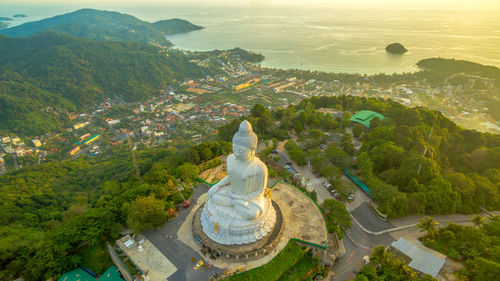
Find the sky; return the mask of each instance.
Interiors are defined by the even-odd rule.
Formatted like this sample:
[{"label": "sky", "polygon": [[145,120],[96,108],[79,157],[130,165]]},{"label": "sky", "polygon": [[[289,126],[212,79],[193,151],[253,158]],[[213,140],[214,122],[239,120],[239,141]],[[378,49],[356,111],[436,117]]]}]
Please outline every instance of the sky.
[{"label": "sky", "polygon": [[491,9],[500,10],[500,0],[134,0],[38,0],[0,0],[4,3],[15,4],[57,4],[61,3],[88,6],[92,4],[115,4],[120,5],[127,4],[159,6],[179,5],[180,6],[190,5],[201,6],[219,6],[224,5],[237,6],[235,5],[248,6],[307,6],[311,7],[318,6],[345,7],[367,7],[390,8],[430,9],[436,8],[443,9]]}]

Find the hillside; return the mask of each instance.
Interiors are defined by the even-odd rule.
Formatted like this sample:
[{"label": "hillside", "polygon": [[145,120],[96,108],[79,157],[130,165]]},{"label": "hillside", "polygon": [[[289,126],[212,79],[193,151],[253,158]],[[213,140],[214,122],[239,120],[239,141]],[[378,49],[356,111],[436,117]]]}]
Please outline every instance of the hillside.
[{"label": "hillside", "polygon": [[88,38],[100,41],[117,41],[140,42],[158,44],[164,46],[168,46],[173,45],[165,38],[165,34],[185,32],[202,28],[184,20],[176,19],[161,21],[153,24],[145,21],[140,20],[133,16],[116,12],[96,10],[94,9],[82,9],[77,11],[37,21],[27,23],[0,31],[0,34],[16,37],[20,37],[29,36],[36,33],[48,31],[59,32],[69,34],[74,36]]},{"label": "hillside", "polygon": [[27,38],[11,38],[0,35],[0,105],[2,109],[0,116],[0,129],[30,135],[39,134],[53,128],[60,127],[66,120],[64,111],[84,110],[107,97],[115,95],[123,97],[127,101],[135,101],[147,99],[154,93],[177,80],[200,77],[210,72],[205,68],[189,62],[187,56],[178,51],[171,50],[167,52],[153,46],[140,43],[124,42],[101,42],[53,33],[43,33]]},{"label": "hillside", "polygon": [[417,66],[422,69],[430,72],[434,75],[439,77],[453,74],[458,73],[462,73],[481,76],[481,77],[495,79],[497,84],[500,84],[500,69],[494,66],[484,65],[481,64],[463,60],[448,59],[440,58],[430,58],[421,60],[417,64]]},{"label": "hillside", "polygon": [[[102,264],[108,257],[96,256],[95,250],[105,250],[105,242],[111,242],[118,238],[120,230],[129,223],[130,205],[146,197],[154,202],[161,202],[164,211],[183,201],[182,197],[176,188],[180,183],[191,185],[192,179],[177,168],[183,166],[192,171],[197,169],[197,165],[216,156],[229,153],[231,144],[214,142],[197,146],[161,148],[137,150],[135,154],[144,182],[140,182],[135,175],[127,145],[118,146],[110,155],[96,158],[79,159],[74,161],[50,162],[22,169],[0,178],[0,211],[2,215],[0,219],[0,281],[13,280],[21,275],[26,281],[47,280],[52,277],[55,281],[63,273],[81,265],[88,267],[88,261],[93,259],[93,264]],[[197,162],[193,160],[193,155],[201,156]]]},{"label": "hillside", "polygon": [[[461,128],[440,113],[423,108],[407,108],[395,101],[359,98],[348,96],[333,97],[321,96],[303,100],[296,105],[270,112],[262,106],[259,110],[252,109],[252,114],[248,119],[253,125],[255,131],[261,139],[281,139],[294,138],[296,142],[288,141],[285,146],[292,160],[302,166],[311,165],[313,169],[331,182],[332,186],[347,198],[350,193],[340,180],[343,168],[356,172],[371,190],[371,195],[381,210],[391,218],[412,215],[432,214],[471,213],[479,212],[481,207],[491,210],[498,210],[500,203],[500,164],[497,160],[500,156],[500,135],[487,134]],[[385,116],[385,120],[374,119],[370,128],[350,122],[350,114],[361,110],[372,110]],[[218,133],[221,140],[230,140],[237,127],[239,119],[219,128]],[[335,118],[330,114],[325,114],[317,109],[328,108],[345,111],[342,118]],[[333,133],[338,136],[339,142],[331,142]],[[356,150],[354,144],[355,140],[361,146]],[[351,159],[356,156],[355,163]]]}]

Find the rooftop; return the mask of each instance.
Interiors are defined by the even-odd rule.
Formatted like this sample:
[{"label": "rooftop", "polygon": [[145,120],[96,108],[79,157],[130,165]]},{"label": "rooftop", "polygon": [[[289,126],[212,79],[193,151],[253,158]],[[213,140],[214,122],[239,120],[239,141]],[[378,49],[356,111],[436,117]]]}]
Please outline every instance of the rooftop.
[{"label": "rooftop", "polygon": [[105,273],[103,273],[101,277],[98,279],[101,281],[101,280],[110,281],[123,281],[123,280],[120,275],[120,273],[117,267],[113,266],[112,266],[108,268]]},{"label": "rooftop", "polygon": [[445,262],[445,260],[430,253],[421,248],[420,248],[409,242],[403,238],[399,238],[399,240],[392,242],[391,246],[410,258],[411,258],[411,262],[407,265],[420,272],[431,275],[435,278],[438,274]]},{"label": "rooftop", "polygon": [[385,118],[384,116],[376,112],[368,110],[362,110],[353,115],[350,120],[353,122],[356,122],[361,124],[368,128],[370,127],[370,122],[373,118],[378,117],[381,121]]},{"label": "rooftop", "polygon": [[81,268],[77,268],[64,274],[60,277],[58,281],[94,281],[98,280],[82,269]]}]

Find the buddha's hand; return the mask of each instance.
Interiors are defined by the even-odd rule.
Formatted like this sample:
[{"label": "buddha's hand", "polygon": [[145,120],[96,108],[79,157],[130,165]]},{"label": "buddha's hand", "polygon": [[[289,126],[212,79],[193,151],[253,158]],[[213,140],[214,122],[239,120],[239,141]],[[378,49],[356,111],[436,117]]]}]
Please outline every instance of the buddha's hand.
[{"label": "buddha's hand", "polygon": [[261,207],[257,204],[251,201],[243,200],[239,199],[235,199],[234,202],[235,204],[240,206],[239,210],[237,207],[236,211],[242,216],[247,219],[254,219],[258,217],[262,214],[263,211]]}]

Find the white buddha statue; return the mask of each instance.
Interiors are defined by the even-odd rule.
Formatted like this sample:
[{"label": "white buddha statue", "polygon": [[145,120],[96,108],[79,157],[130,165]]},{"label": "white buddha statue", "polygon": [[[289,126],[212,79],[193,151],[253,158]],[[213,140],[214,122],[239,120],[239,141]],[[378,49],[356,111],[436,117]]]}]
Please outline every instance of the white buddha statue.
[{"label": "white buddha statue", "polygon": [[244,244],[254,242],[268,234],[273,229],[276,219],[276,213],[269,198],[265,197],[264,193],[267,182],[268,173],[266,165],[255,155],[258,140],[249,122],[245,120],[240,124],[239,131],[233,136],[233,153],[227,157],[227,176],[208,190],[208,197],[201,215],[202,230],[213,240],[221,244]]}]

